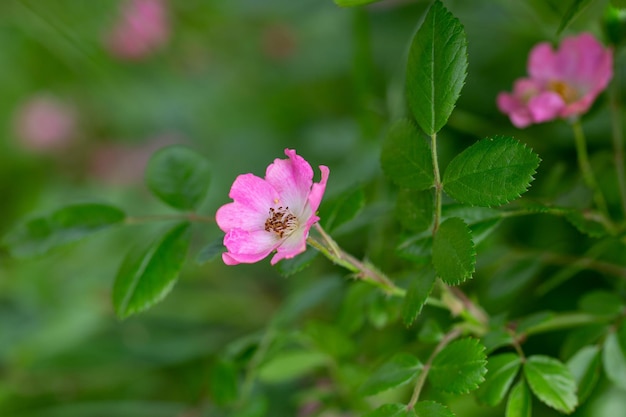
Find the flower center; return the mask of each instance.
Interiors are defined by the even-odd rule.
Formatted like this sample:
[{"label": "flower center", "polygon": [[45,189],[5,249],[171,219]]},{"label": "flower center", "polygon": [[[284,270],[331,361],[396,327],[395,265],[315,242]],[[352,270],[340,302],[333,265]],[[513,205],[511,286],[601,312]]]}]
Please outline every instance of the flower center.
[{"label": "flower center", "polygon": [[298,228],[299,223],[297,217],[290,212],[288,207],[282,207],[269,209],[269,216],[265,222],[265,231],[272,232],[282,238],[289,235]]},{"label": "flower center", "polygon": [[577,90],[568,84],[562,81],[551,81],[548,85],[548,89],[555,92],[561,96],[566,103],[571,103],[577,100],[579,95]]}]

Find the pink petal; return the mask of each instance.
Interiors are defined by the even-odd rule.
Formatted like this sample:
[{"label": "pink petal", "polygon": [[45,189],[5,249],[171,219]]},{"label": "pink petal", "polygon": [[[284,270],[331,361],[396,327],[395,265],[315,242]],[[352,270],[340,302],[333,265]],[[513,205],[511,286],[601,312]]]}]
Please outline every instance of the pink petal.
[{"label": "pink petal", "polygon": [[257,211],[249,207],[236,202],[226,204],[218,209],[215,216],[217,224],[223,232],[227,232],[235,228],[252,231],[259,230],[264,230],[264,226],[269,213],[269,206],[266,211]]},{"label": "pink petal", "polygon": [[295,150],[286,149],[285,153],[290,159],[276,159],[273,164],[269,165],[266,171],[266,180],[280,195],[280,202],[275,204],[279,206],[288,206],[296,216],[300,216],[306,203],[308,195],[311,189],[313,177],[313,171],[308,162],[296,154]]},{"label": "pink petal", "polygon": [[310,225],[304,225],[296,230],[280,244],[275,255],[272,258],[270,263],[273,265],[283,259],[290,259],[305,251],[306,249],[306,241],[310,229]]},{"label": "pink petal", "polygon": [[240,263],[255,263],[269,255],[278,245],[280,242],[275,234],[264,231],[266,230],[256,231],[247,231],[240,229],[232,229],[224,236],[224,244],[229,251],[223,254],[222,258],[227,265],[234,265]]},{"label": "pink petal", "polygon": [[310,195],[309,193],[308,200],[309,204],[312,214],[316,212],[320,204],[324,194],[327,182],[329,175],[329,168],[325,166],[321,165],[319,168],[321,172],[321,178],[319,183],[314,183],[311,188]]},{"label": "pink petal", "polygon": [[509,93],[502,92],[497,95],[497,105],[500,111],[508,115],[513,125],[519,128],[523,128],[533,123],[531,114],[527,107],[520,99]]},{"label": "pink petal", "polygon": [[246,207],[252,211],[267,215],[270,207],[274,207],[280,196],[277,191],[266,181],[252,174],[244,174],[238,176],[232,186],[229,195],[234,201],[242,206]]},{"label": "pink petal", "polygon": [[565,103],[560,95],[553,92],[547,91],[536,96],[529,100],[528,104],[528,108],[532,116],[535,123],[539,123],[555,119],[559,116],[559,112],[565,107]]},{"label": "pink petal", "polygon": [[527,70],[531,78],[540,81],[548,81],[555,78],[558,72],[558,69],[556,65],[556,61],[557,57],[549,43],[543,42],[533,47],[529,55]]}]

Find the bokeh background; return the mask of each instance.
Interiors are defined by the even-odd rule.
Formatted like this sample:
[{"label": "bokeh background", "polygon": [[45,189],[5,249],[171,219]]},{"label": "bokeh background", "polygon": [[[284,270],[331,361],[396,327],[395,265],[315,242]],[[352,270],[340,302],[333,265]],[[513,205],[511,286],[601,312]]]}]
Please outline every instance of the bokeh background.
[{"label": "bokeh background", "polygon": [[[186,144],[209,158],[213,174],[210,192],[200,212],[210,217],[225,201],[235,175],[249,171],[261,176],[268,163],[293,147],[314,166],[325,164],[332,170],[326,196],[330,199],[358,186],[366,189],[368,218],[338,236],[342,244],[359,255],[381,260],[394,249],[380,235],[390,226],[391,192],[379,169],[380,145],[390,121],[407,114],[403,95],[405,52],[430,2],[387,0],[362,9],[340,9],[330,0],[44,0],[2,0],[0,10],[0,236],[23,218],[76,202],[97,201],[118,205],[132,216],[172,213],[149,194],[143,180],[143,168],[152,152],[170,144]],[[222,235],[214,224],[197,225],[189,259],[178,283],[166,300],[144,313],[121,322],[116,318],[109,299],[113,279],[126,249],[164,229],[159,222],[116,229],[34,260],[13,260],[6,250],[0,253],[0,415],[4,417],[163,416],[218,416],[220,401],[220,358],[230,355],[244,362],[279,314],[289,323],[350,321],[340,313],[350,283],[343,279],[344,273],[320,259],[300,274],[285,278],[266,262],[251,266],[226,267],[218,260],[204,265],[193,261],[199,250]],[[562,194],[563,189],[576,190],[575,153],[568,125],[555,123],[517,131],[496,109],[495,96],[525,72],[526,54],[537,41],[557,41],[556,31],[567,5],[558,0],[448,0],[443,3],[464,23],[469,42],[469,74],[460,101],[440,140],[443,163],[480,137],[509,133],[532,147],[544,159],[530,195],[574,205],[580,203],[578,193]],[[240,416],[354,416],[349,401],[333,397],[325,372],[314,378],[271,384],[256,389],[251,406]],[[509,241],[522,245],[575,251],[579,235],[567,224],[538,216],[536,226],[514,221],[505,228]],[[358,340],[383,357],[415,335],[398,324],[384,330],[389,317],[373,308],[365,319],[374,325]],[[610,159],[607,111],[593,111],[584,121],[597,166]],[[607,1],[591,4],[565,33],[587,30],[602,38],[601,20]],[[462,416],[500,415],[502,411],[482,408],[467,400],[455,406]],[[611,391],[585,413],[601,417],[601,408],[611,403]],[[372,366],[352,370],[357,382]],[[491,305],[496,311],[508,302],[499,298]],[[487,285],[475,284],[489,299]],[[572,306],[564,290],[563,308]],[[348,354],[359,355],[356,345]],[[608,195],[617,206],[617,195]]]}]

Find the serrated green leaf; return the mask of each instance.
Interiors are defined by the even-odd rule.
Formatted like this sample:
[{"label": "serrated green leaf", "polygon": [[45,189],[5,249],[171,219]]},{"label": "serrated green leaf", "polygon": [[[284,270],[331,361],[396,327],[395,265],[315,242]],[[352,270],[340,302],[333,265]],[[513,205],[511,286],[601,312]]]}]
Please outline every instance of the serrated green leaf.
[{"label": "serrated green leaf", "polygon": [[398,194],[396,208],[396,216],[405,229],[415,232],[420,232],[428,229],[432,223],[433,219],[433,193],[430,189],[421,191],[408,189],[402,189]]},{"label": "serrated green leaf", "polygon": [[434,185],[434,175],[431,148],[420,134],[417,128],[411,121],[403,119],[393,124],[382,145],[381,158],[381,166],[386,176],[399,186],[419,190],[426,190]]},{"label": "serrated green leaf", "polygon": [[432,247],[432,262],[439,277],[446,283],[450,285],[457,285],[472,277],[475,269],[476,255],[475,249],[470,230],[463,220],[458,218],[449,218],[440,225],[434,237]]},{"label": "serrated green leaf", "polygon": [[208,162],[203,156],[189,148],[179,145],[173,145],[157,151],[150,159],[146,168],[145,178],[148,188],[161,200],[173,208],[183,210],[195,210],[205,197],[210,183],[210,170]]},{"label": "serrated green leaf", "polygon": [[210,386],[211,398],[217,405],[224,406],[234,402],[238,397],[238,370],[234,362],[229,360],[218,360],[213,366],[210,373]]},{"label": "serrated green leaf", "polygon": [[562,19],[557,30],[556,34],[559,35],[576,17],[580,13],[591,3],[591,0],[572,0],[570,6],[567,10]]},{"label": "serrated green leaf", "polygon": [[383,364],[365,381],[360,391],[365,395],[373,395],[382,391],[406,384],[416,376],[423,366],[417,358],[409,354],[399,353]]},{"label": "serrated green leaf", "polygon": [[416,404],[414,408],[415,413],[416,417],[456,417],[448,408],[443,405],[433,401],[421,401]]},{"label": "serrated green leaf", "polygon": [[407,95],[409,106],[418,124],[426,134],[432,135],[439,131],[446,123],[455,106],[465,81],[468,66],[467,49],[467,41],[463,26],[443,5],[440,0],[436,0],[429,10],[420,28],[416,33],[411,43],[407,65],[406,78]]},{"label": "serrated green leaf", "polygon": [[524,380],[522,378],[512,389],[507,402],[505,417],[532,417],[532,401],[530,392]]},{"label": "serrated green leaf", "polygon": [[528,358],[524,365],[524,374],[529,385],[532,391],[542,402],[558,411],[568,414],[574,410],[578,403],[576,392],[577,388],[575,380],[568,368],[561,362],[556,359],[547,356],[539,355],[535,355]]},{"label": "serrated green leaf", "polygon": [[185,259],[190,240],[188,223],[182,223],[171,229],[145,251],[131,251],[123,261],[114,283],[113,292],[113,304],[118,317],[123,318],[147,309],[164,298],[172,288],[176,281]]},{"label": "serrated green leaf", "polygon": [[413,278],[412,282],[407,292],[404,300],[402,313],[404,322],[406,326],[410,326],[420,313],[425,302],[433,288],[436,280],[436,274],[429,269]]},{"label": "serrated green leaf", "polygon": [[44,254],[55,248],[77,241],[93,233],[122,222],[125,218],[125,214],[117,208],[112,206],[92,203],[94,204],[77,204],[61,208],[45,215],[28,220],[16,227],[5,236],[2,243],[7,246],[13,256],[20,258],[26,258]]},{"label": "serrated green leaf", "polygon": [[356,217],[363,208],[365,204],[365,193],[361,187],[355,187],[342,193],[336,198],[324,202],[319,214],[323,228],[329,233]]},{"label": "serrated green leaf", "polygon": [[260,367],[258,371],[258,378],[263,381],[269,383],[280,383],[285,382],[302,377],[323,366],[328,363],[328,356],[324,354],[317,352],[305,350],[296,350],[292,351],[282,352],[279,355],[269,360]]},{"label": "serrated green leaf", "polygon": [[334,0],[335,4],[336,4],[341,7],[352,7],[361,6],[377,2],[382,0]]},{"label": "serrated green leaf", "polygon": [[509,202],[517,198],[527,190],[539,165],[540,159],[533,151],[511,137],[495,137],[478,141],[455,157],[446,168],[443,178],[444,191],[453,198],[462,203],[480,206],[498,206]]},{"label": "serrated green leaf", "polygon": [[605,373],[609,380],[622,389],[626,389],[626,355],[623,349],[621,348],[618,334],[614,332],[610,332],[606,337],[602,351],[602,360]]},{"label": "serrated green leaf", "polygon": [[476,339],[470,338],[464,338],[453,342],[446,346],[433,360],[431,370],[428,376],[432,386],[436,389],[448,393],[461,394],[469,392],[475,389],[485,380],[484,376],[487,371],[486,367],[487,363],[485,351],[485,347]]},{"label": "serrated green leaf", "polygon": [[616,294],[611,292],[598,290],[585,294],[580,301],[579,304],[581,310],[588,313],[601,316],[616,316],[622,313],[625,307],[622,299]]},{"label": "serrated green leaf", "polygon": [[417,417],[414,410],[407,410],[406,405],[397,403],[395,404],[385,404],[373,411],[364,415],[364,417]]},{"label": "serrated green leaf", "polygon": [[595,387],[600,374],[601,364],[601,353],[598,346],[586,346],[579,351],[567,362],[567,366],[574,378],[578,388],[579,403],[583,403],[591,393]]},{"label": "serrated green leaf", "polygon": [[564,217],[579,231],[591,237],[599,237],[606,236],[609,232],[603,223],[601,222],[591,214],[577,210],[566,210]]},{"label": "serrated green leaf", "polygon": [[492,407],[497,405],[502,401],[513,382],[521,366],[521,359],[517,354],[511,353],[504,353],[489,358],[487,366],[487,372],[484,383],[480,387],[476,393],[478,400]]},{"label": "serrated green leaf", "polygon": [[281,260],[280,262],[275,265],[277,269],[282,276],[287,277],[291,276],[303,270],[311,264],[313,260],[317,257],[319,253],[315,250],[308,250],[293,258]]},{"label": "serrated green leaf", "polygon": [[196,257],[196,263],[200,265],[210,262],[214,260],[225,251],[225,247],[223,243],[223,237],[220,237],[207,245],[201,249],[198,253]]}]

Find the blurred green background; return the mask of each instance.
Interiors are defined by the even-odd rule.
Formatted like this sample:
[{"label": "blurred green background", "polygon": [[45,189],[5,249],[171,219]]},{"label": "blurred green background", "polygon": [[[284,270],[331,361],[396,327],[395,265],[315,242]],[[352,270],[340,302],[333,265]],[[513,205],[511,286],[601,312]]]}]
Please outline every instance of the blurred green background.
[{"label": "blurred green background", "polygon": [[[126,2],[103,0],[2,0],[0,9],[0,236],[22,218],[74,202],[97,201],[116,204],[134,216],[167,213],[172,211],[151,197],[143,182],[142,169],[152,151],[171,143],[184,143],[205,155],[212,164],[213,180],[201,213],[211,216],[226,201],[231,183],[239,173],[252,172],[262,176],[266,166],[287,147],[294,148],[314,166],[325,164],[332,170],[327,192],[328,199],[356,186],[364,186],[373,223],[358,223],[339,238],[347,248],[380,261],[394,249],[377,237],[388,227],[392,192],[379,172],[379,148],[389,122],[405,114],[403,71],[408,44],[430,2],[389,0],[361,9],[340,9],[330,0],[192,0],[163,2],[162,38],[132,57],[116,52],[109,39],[123,15]],[[164,229],[159,223],[115,229],[32,261],[15,260],[0,251],[0,415],[8,417],[151,416],[217,416],[220,399],[220,362],[224,356],[245,362],[279,310],[286,323],[311,335],[310,322],[337,322],[349,285],[342,273],[321,259],[302,274],[284,278],[265,261],[253,266],[226,267],[219,261],[199,266],[193,259],[202,247],[222,235],[214,225],[197,226],[190,257],[179,282],[167,299],[147,312],[121,322],[114,315],[109,297],[114,275],[126,250]],[[538,41],[553,40],[565,7],[559,0],[450,0],[443,2],[465,26],[469,42],[469,75],[458,106],[440,140],[443,163],[480,137],[510,133],[536,150],[544,160],[531,196],[550,199],[565,187],[575,188],[575,154],[567,125],[555,123],[517,131],[495,107],[495,95],[524,74],[527,51]],[[320,377],[291,384],[268,384],[240,416],[356,416],[349,401],[329,392],[323,372]],[[572,229],[550,218],[534,228],[515,222],[506,229],[516,242],[572,250]],[[386,319],[370,312],[370,320],[381,325],[358,337],[373,354],[386,355],[416,336],[396,323],[385,329]],[[607,112],[592,113],[586,120],[592,150],[609,148]],[[607,1],[592,4],[568,30],[590,30],[601,36],[600,18]],[[481,408],[467,401],[457,404],[463,415],[499,415],[500,411]],[[60,130],[58,137],[47,138],[28,123]],[[306,415],[305,405],[328,397],[325,407]],[[354,381],[360,381],[370,365],[353,369]],[[32,116],[33,102],[44,115]]]}]

